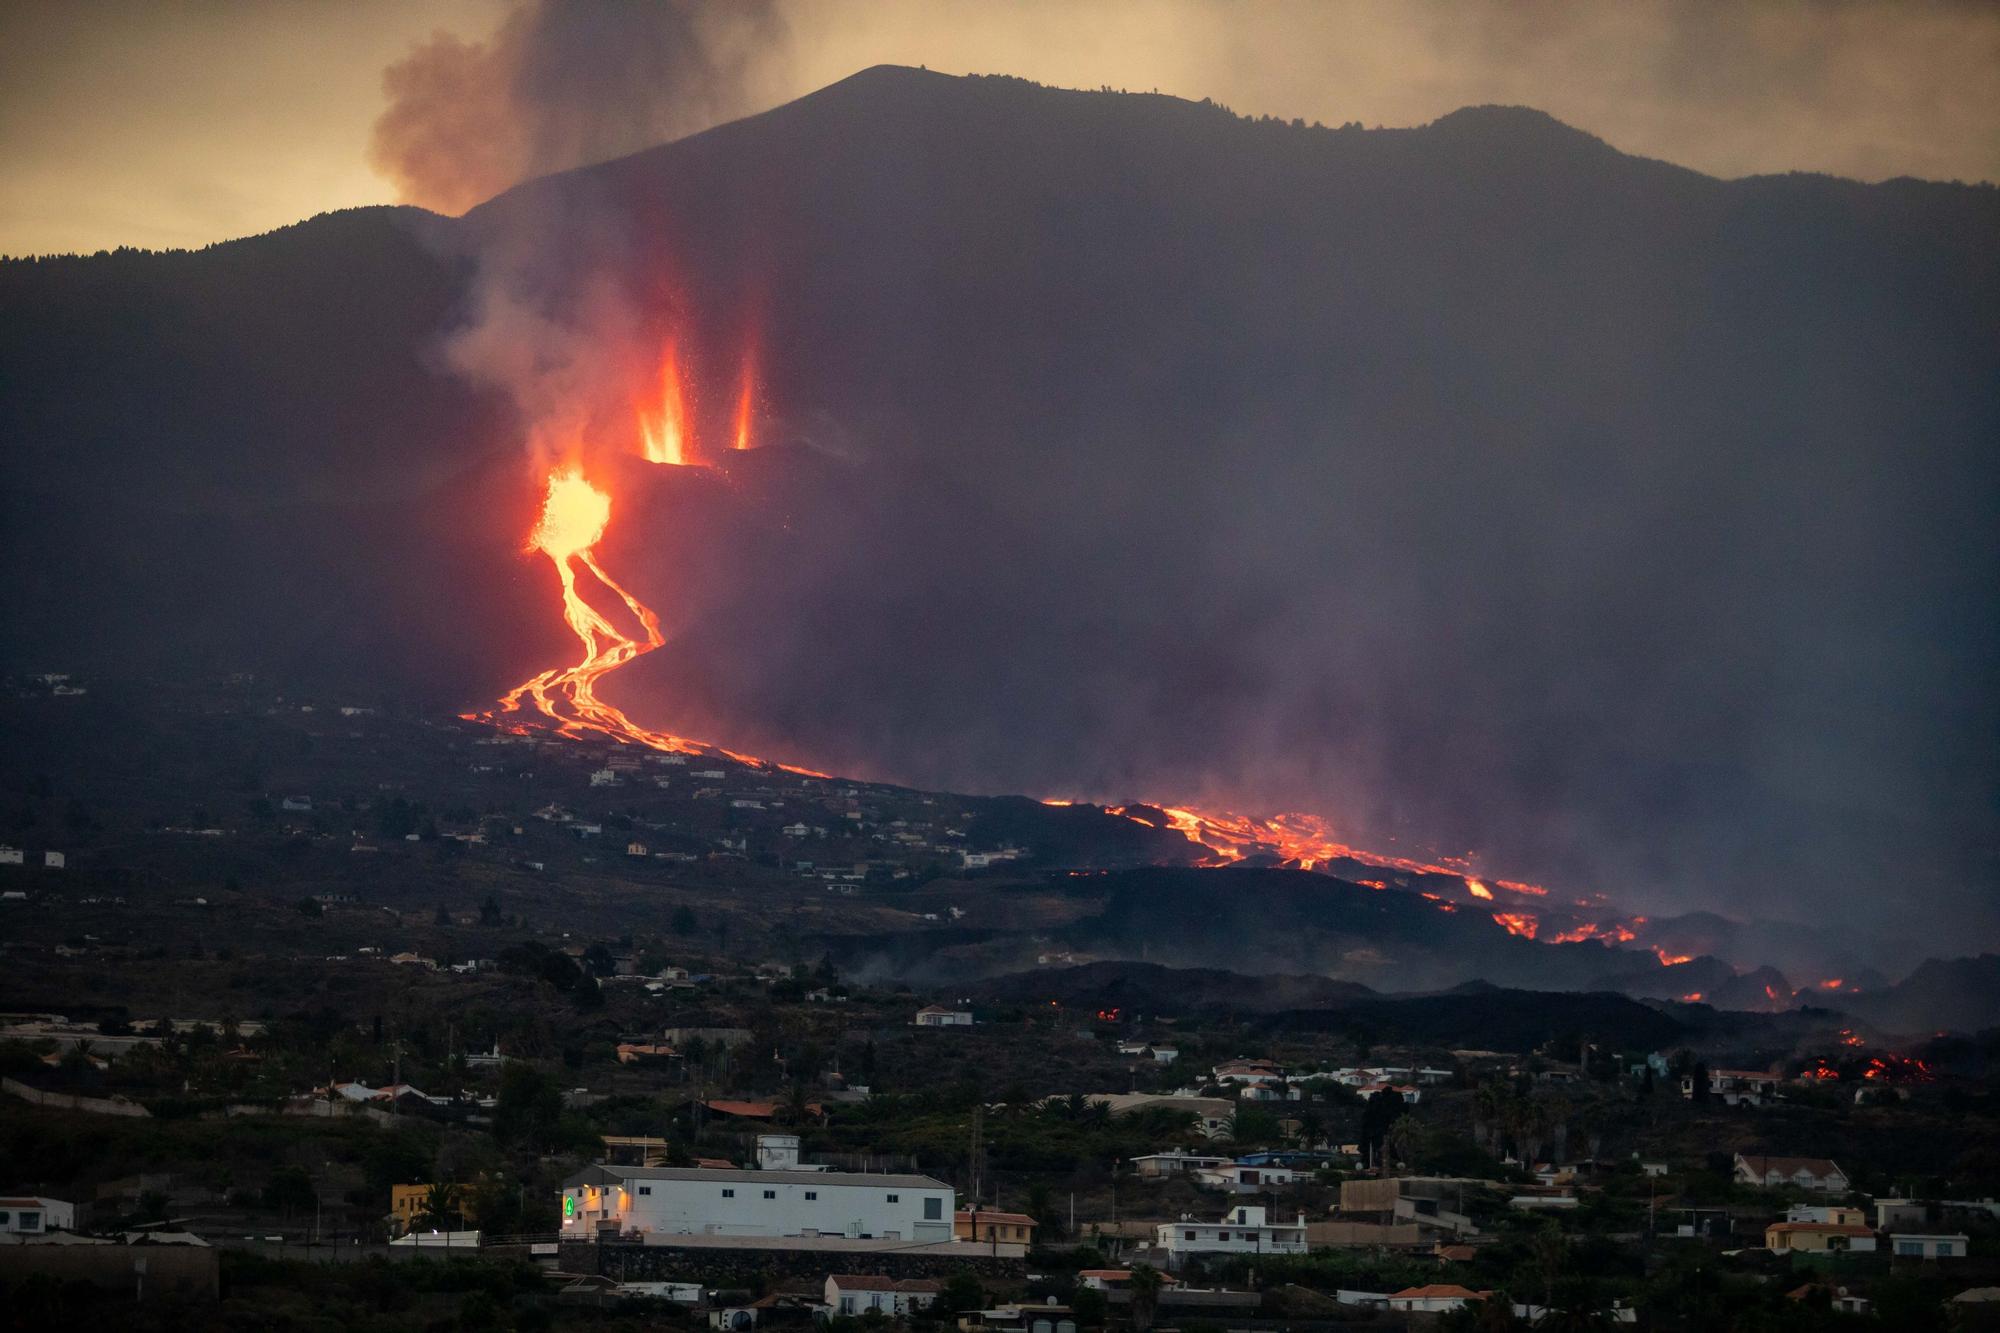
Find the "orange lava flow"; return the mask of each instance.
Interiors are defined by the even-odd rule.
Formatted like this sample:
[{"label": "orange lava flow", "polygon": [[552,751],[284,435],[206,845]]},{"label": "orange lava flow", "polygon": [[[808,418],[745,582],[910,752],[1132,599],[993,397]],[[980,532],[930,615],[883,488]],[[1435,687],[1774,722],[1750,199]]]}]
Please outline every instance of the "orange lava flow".
[{"label": "orange lava flow", "polygon": [[663,354],[657,407],[650,410],[642,408],[639,413],[642,453],[647,461],[658,464],[682,465],[688,461],[688,415],[684,388],[675,347],[669,342]]},{"label": "orange lava flow", "polygon": [[[776,768],[804,776],[827,777],[811,769],[768,761],[642,726],[597,693],[604,676],[666,643],[657,614],[605,571],[593,552],[610,519],[610,499],[573,467],[551,472],[542,513],[528,546],[549,556],[559,575],[565,620],[583,648],[582,659],[573,665],[546,670],[503,695],[497,713],[467,715],[468,719],[499,723],[501,715],[521,714],[528,705],[552,722],[557,733],[577,739],[593,734],[670,753],[719,755],[750,766]],[[617,601],[608,615],[586,597],[584,576]],[[638,629],[636,635],[620,628],[615,618],[622,615]]]},{"label": "orange lava flow", "polygon": [[[558,573],[564,620],[582,648],[579,661],[541,672],[503,695],[495,710],[464,717],[524,732],[544,718],[557,734],[579,739],[594,735],[676,754],[707,754],[820,779],[830,776],[807,768],[768,761],[641,725],[598,692],[604,677],[666,643],[658,615],[605,569],[594,551],[610,523],[612,499],[572,463],[550,472],[543,507],[527,548],[547,555]],[[1418,875],[1460,880],[1469,899],[1496,902],[1496,890],[1519,897],[1547,897],[1546,888],[1516,881],[1472,879],[1470,857],[1445,857],[1429,862],[1357,848],[1338,840],[1326,820],[1298,812],[1264,818],[1160,805],[1166,825],[1201,850],[1195,864],[1216,867],[1258,857],[1309,870],[1343,859]],[[635,400],[640,452],[649,463],[688,465],[695,444],[687,390],[676,345],[670,340],[662,350],[657,391]],[[730,442],[735,451],[752,448],[757,383],[753,358],[746,355],[740,369]],[[1534,940],[1541,922],[1532,911],[1493,912],[1493,919],[1515,934]],[[1632,938],[1630,931],[1586,927],[1568,938]],[[1109,812],[1154,828],[1161,825],[1132,807],[1109,807]],[[1458,905],[1435,893],[1423,894],[1442,911],[1456,911]],[[1386,880],[1364,880],[1370,888],[1388,889]]]},{"label": "orange lava flow", "polygon": [[740,373],[740,385],[732,432],[732,448],[737,451],[744,451],[752,448],[752,422],[754,406],[754,379],[752,364],[746,359]]},{"label": "orange lava flow", "polygon": [[[1210,853],[1203,864],[1220,865],[1244,860],[1249,855],[1265,855],[1308,870],[1338,859],[1350,859],[1417,874],[1432,874],[1464,879],[1467,867],[1463,860],[1453,864],[1428,863],[1359,849],[1335,838],[1327,822],[1316,816],[1294,812],[1264,818],[1162,805],[1170,827]],[[1110,807],[1110,812],[1147,823],[1127,807]]]},{"label": "orange lava flow", "polygon": [[[542,511],[527,546],[548,556],[558,573],[564,619],[583,650],[577,663],[543,671],[502,696],[497,711],[466,717],[507,726],[502,717],[534,711],[553,724],[556,733],[574,738],[596,735],[671,753],[719,755],[744,764],[825,779],[828,775],[793,765],[771,762],[641,725],[598,692],[604,677],[666,643],[658,615],[605,569],[594,552],[611,518],[611,498],[586,478],[579,466],[566,466],[550,472]],[[1298,812],[1264,818],[1157,806],[1167,825],[1204,852],[1197,864],[1214,866],[1243,861],[1254,855],[1310,870],[1342,858],[1417,874],[1459,879],[1472,899],[1495,900],[1494,889],[1467,874],[1468,862],[1459,857],[1433,863],[1367,851],[1337,840],[1325,820]],[[676,463],[680,446],[677,373],[671,349],[664,360],[662,413],[640,422],[649,458]],[[1534,940],[1540,925],[1534,913],[1494,912],[1492,918],[1512,933]],[[747,375],[739,412],[738,439],[748,442],[750,400]],[[1501,879],[1494,884],[1510,894],[1545,896],[1539,887]],[[1110,807],[1109,812],[1152,828],[1160,825],[1132,807]],[[1435,893],[1424,893],[1443,912],[1457,907]],[[1368,887],[1387,889],[1386,881],[1367,880]],[[1575,938],[1597,934],[1592,926]]]},{"label": "orange lava flow", "polygon": [[[549,556],[559,576],[565,621],[583,646],[583,657],[574,665],[548,669],[515,688],[500,699],[501,713],[519,713],[526,703],[555,723],[559,733],[574,737],[593,733],[670,752],[696,755],[704,750],[698,743],[640,726],[597,693],[603,676],[665,643],[657,615],[607,573],[593,552],[610,519],[610,499],[574,469],[559,469],[551,474],[540,520],[530,539],[530,546]],[[640,633],[627,633],[586,597],[579,574],[588,574],[601,589],[613,595]]]}]

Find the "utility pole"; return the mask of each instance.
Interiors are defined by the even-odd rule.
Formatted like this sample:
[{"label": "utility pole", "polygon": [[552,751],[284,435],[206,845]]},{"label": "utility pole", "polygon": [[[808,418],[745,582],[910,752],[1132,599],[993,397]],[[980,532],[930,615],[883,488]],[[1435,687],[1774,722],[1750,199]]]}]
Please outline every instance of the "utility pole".
[{"label": "utility pole", "polygon": [[981,1192],[981,1169],[983,1149],[983,1104],[976,1103],[972,1111],[970,1127],[970,1137],[968,1155],[968,1172],[972,1205],[974,1210],[974,1236],[976,1240],[977,1210]]}]

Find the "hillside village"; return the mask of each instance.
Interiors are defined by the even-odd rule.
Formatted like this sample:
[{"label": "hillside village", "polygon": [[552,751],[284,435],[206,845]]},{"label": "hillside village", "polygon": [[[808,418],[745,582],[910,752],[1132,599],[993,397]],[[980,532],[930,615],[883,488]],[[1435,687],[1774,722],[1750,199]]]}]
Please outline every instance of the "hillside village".
[{"label": "hillside village", "polygon": [[1736,1017],[1615,996],[1468,988],[1399,998],[1320,981],[1103,961],[1057,932],[1097,881],[1091,861],[1140,862],[1157,850],[1143,826],[1072,819],[1063,851],[1015,835],[1015,807],[689,756],[607,753],[369,705],[280,702],[245,686],[165,697],[181,721],[130,725],[113,692],[77,682],[34,703],[105,709],[8,780],[16,809],[0,946],[0,1274],[18,1311],[171,1328],[203,1309],[237,1326],[273,1327],[325,1308],[351,1327],[903,1326],[1009,1330],[1563,1326],[1580,1319],[1653,1328],[1974,1327],[2000,1308],[2000,1163],[1993,1037],[1896,1036],[1830,1010]]}]

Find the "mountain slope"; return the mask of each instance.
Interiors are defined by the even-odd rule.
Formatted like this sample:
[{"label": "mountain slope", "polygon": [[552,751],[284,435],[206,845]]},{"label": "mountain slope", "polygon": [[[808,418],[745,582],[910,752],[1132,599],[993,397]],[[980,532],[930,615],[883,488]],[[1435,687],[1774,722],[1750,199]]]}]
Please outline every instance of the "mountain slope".
[{"label": "mountain slope", "polygon": [[[200,254],[0,266],[0,438],[8,439],[9,571],[34,590],[4,645],[10,663],[59,666],[82,647],[170,662],[221,637],[241,659],[365,673],[474,701],[562,651],[540,570],[513,559],[535,483],[502,395],[451,378],[441,335],[484,309],[467,285],[504,255],[510,296],[597,339],[582,292],[624,292],[648,336],[677,333],[711,438],[747,344],[761,372],[759,435],[838,456],[840,482],[816,497],[773,476],[646,490],[617,509],[622,575],[668,615],[680,638],[618,679],[619,697],[687,731],[813,764],[947,788],[1217,800],[1324,812],[1371,837],[1477,850],[1510,874],[1662,904],[1879,924],[1913,900],[1978,937],[1994,934],[1993,875],[2000,628],[1966,611],[2000,595],[1993,438],[2000,437],[2000,206],[1992,189],[1786,177],[1724,182],[1638,159],[1524,109],[1475,108],[1412,131],[1334,130],[1247,120],[1198,104],[880,68],[761,116],[622,160],[528,184],[455,221],[396,215],[335,219]],[[205,565],[213,614],[182,624],[171,589],[127,598],[133,509],[171,531],[148,542]]]}]

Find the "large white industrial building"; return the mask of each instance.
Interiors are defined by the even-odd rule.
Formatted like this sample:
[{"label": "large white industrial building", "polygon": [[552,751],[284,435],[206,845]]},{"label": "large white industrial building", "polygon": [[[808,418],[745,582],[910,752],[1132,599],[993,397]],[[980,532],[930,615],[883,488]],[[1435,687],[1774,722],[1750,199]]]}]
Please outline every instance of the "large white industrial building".
[{"label": "large white industrial building", "polygon": [[592,1165],[565,1181],[561,1200],[563,1237],[594,1240],[602,1233],[664,1239],[671,1236],[839,1238],[922,1244],[953,1241],[954,1188],[929,1176],[776,1169],[749,1170]]}]

